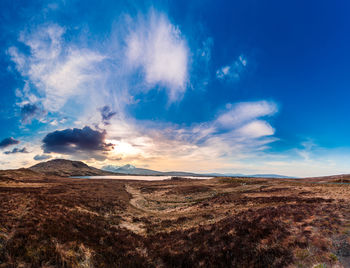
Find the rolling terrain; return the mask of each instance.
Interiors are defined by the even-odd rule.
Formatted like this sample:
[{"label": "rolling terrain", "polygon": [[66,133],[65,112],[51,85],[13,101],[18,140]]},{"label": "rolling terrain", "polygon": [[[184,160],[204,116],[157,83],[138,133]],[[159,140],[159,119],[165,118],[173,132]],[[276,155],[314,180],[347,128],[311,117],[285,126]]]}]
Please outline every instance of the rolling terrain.
[{"label": "rolling terrain", "polygon": [[335,184],[339,178],[324,178],[318,181],[283,179],[247,178],[215,178],[207,180],[194,180],[183,178],[175,178],[165,181],[145,181],[74,179],[49,175],[26,169],[0,171],[0,267],[315,267],[350,267],[350,184]]},{"label": "rolling terrain", "polygon": [[63,177],[78,176],[96,176],[111,175],[115,175],[115,173],[102,170],[92,167],[80,161],[74,161],[62,159],[55,159],[49,161],[40,163],[30,167],[29,169],[33,171],[41,173],[50,175],[54,175]]}]

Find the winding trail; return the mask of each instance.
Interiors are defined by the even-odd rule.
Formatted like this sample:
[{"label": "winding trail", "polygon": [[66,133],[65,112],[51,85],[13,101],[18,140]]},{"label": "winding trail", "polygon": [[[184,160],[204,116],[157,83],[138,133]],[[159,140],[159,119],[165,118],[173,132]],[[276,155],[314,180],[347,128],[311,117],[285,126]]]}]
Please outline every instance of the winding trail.
[{"label": "winding trail", "polygon": [[132,197],[129,202],[132,206],[144,212],[153,212],[155,211],[151,210],[145,208],[147,201],[143,196],[140,191],[134,188],[127,184],[125,187],[125,189],[128,193],[132,195]]},{"label": "winding trail", "polygon": [[[141,214],[148,213],[148,214],[153,212],[153,211],[145,209],[145,205],[147,202],[139,190],[136,189],[127,184],[126,183],[125,188],[125,190],[133,197],[129,200],[129,204],[134,208],[138,210]],[[135,222],[132,215],[128,214],[129,215],[125,215],[119,225],[121,228],[125,228],[137,234],[141,235],[145,234],[146,230],[143,222]]]}]

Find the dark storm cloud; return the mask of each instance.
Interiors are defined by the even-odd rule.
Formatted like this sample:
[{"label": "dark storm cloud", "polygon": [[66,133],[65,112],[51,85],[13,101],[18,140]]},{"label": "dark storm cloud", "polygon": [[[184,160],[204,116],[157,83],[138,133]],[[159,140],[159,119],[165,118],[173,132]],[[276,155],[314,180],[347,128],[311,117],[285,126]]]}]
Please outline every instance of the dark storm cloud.
[{"label": "dark storm cloud", "polygon": [[0,143],[0,149],[5,148],[11,145],[14,145],[19,143],[19,141],[14,139],[15,138],[10,137],[3,139]]},{"label": "dark storm cloud", "polygon": [[110,107],[109,106],[105,106],[100,109],[100,110],[102,118],[102,122],[106,125],[110,124],[109,123],[109,120],[117,113],[113,111],[112,111]]},{"label": "dark storm cloud", "polygon": [[46,160],[52,158],[52,156],[50,155],[35,155],[33,159],[37,161]]},{"label": "dark storm cloud", "polygon": [[21,119],[23,123],[30,123],[33,118],[37,115],[41,113],[41,110],[37,105],[33,104],[25,104],[25,105],[21,107],[21,112],[20,110],[21,115]]},{"label": "dark storm cloud", "polygon": [[55,131],[46,135],[46,136],[43,140],[43,146],[44,153],[48,153],[55,152],[53,153],[72,154],[84,152],[105,152],[113,149],[113,144],[109,144],[105,143],[105,138],[106,134],[105,130],[100,132],[92,129],[87,126],[82,129],[75,128]]},{"label": "dark storm cloud", "polygon": [[24,147],[23,148],[19,149],[21,148],[15,148],[11,151],[6,151],[3,153],[8,155],[9,154],[24,153],[28,153],[27,149]]}]

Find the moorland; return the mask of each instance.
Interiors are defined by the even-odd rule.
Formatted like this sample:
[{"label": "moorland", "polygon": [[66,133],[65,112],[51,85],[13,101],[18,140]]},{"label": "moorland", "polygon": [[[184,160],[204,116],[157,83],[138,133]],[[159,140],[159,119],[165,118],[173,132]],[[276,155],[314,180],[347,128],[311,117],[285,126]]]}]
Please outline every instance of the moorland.
[{"label": "moorland", "polygon": [[75,179],[40,173],[29,169],[0,171],[0,267],[350,267],[350,188],[347,177],[332,177],[304,179],[233,178],[221,177],[204,180],[196,180],[177,177],[163,181],[146,181]]}]

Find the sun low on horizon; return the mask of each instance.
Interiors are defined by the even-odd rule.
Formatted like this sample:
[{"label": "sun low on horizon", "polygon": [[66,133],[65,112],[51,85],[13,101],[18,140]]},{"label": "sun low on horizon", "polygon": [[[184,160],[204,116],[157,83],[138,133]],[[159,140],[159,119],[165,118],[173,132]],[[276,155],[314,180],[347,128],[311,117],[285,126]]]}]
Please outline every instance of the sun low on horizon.
[{"label": "sun low on horizon", "polygon": [[161,171],[181,171],[201,173],[241,174],[275,174],[302,177],[350,173],[350,123],[348,105],[350,94],[350,21],[349,16],[350,2],[314,1],[179,1],[10,1],[1,1],[0,32],[1,103],[0,112],[0,170],[32,166],[40,162],[58,158],[82,161],[94,167],[133,165],[137,167]]}]

